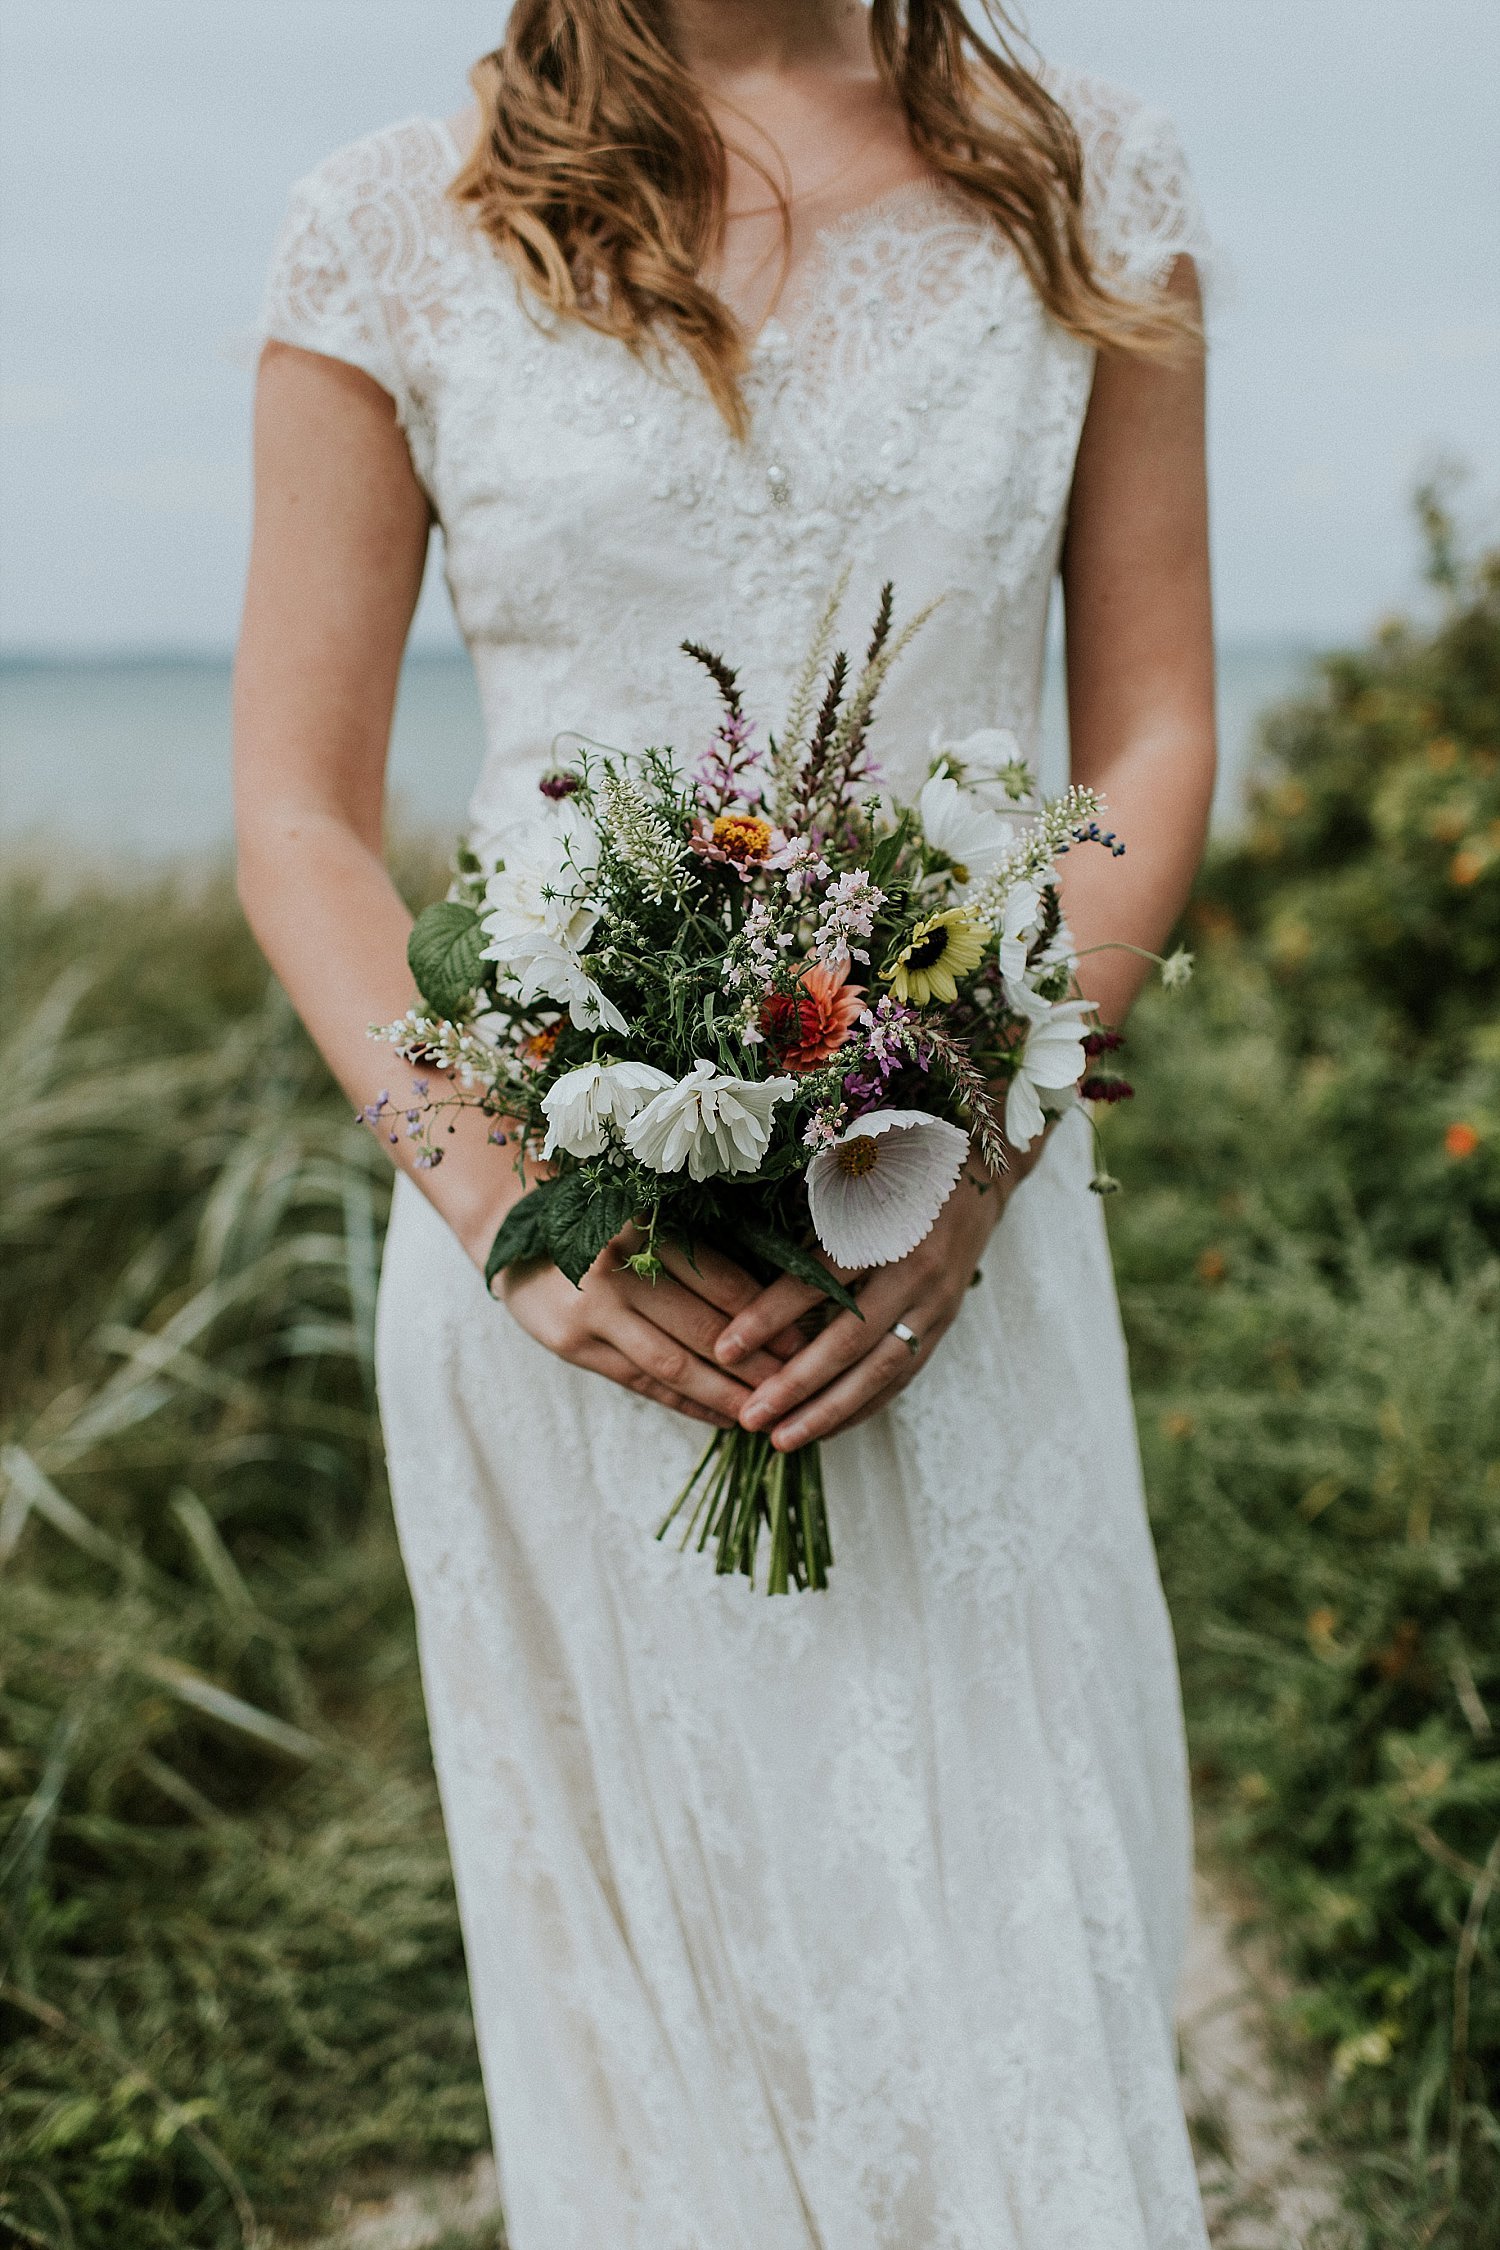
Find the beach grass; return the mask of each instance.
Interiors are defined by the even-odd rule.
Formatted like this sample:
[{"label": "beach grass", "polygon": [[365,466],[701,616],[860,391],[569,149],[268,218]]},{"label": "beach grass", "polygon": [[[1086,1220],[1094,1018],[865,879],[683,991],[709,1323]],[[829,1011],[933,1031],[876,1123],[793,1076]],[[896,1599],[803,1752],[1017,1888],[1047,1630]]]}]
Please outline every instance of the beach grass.
[{"label": "beach grass", "polygon": [[387,1188],[384,1160],[334,1091],[255,955],[227,885],[52,897],[20,878],[3,893],[8,1161],[0,1250],[5,1498],[0,1505],[0,1902],[6,1948],[0,1998],[0,2218],[24,2241],[128,2250],[241,2242],[275,2221],[314,2224],[349,2177],[463,2158],[486,2142],[454,1911],[416,1684],[411,1621],[383,1488],[370,1378],[374,1293]]}]

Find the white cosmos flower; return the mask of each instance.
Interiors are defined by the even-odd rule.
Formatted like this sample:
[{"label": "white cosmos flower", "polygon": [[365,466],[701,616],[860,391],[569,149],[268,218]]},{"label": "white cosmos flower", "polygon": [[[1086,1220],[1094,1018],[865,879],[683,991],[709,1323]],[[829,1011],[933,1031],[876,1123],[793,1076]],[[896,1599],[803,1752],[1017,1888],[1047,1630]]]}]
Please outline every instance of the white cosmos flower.
[{"label": "white cosmos flower", "polygon": [[1004,769],[1024,763],[1020,743],[1014,732],[1007,728],[981,728],[961,739],[951,740],[944,737],[941,728],[934,728],[929,746],[934,759],[947,757],[973,778],[992,778]]},{"label": "white cosmos flower", "polygon": [[831,1146],[821,1149],[807,1169],[809,1209],[819,1242],[838,1265],[857,1270],[882,1265],[906,1256],[929,1232],[958,1179],[968,1153],[969,1137],[960,1127],[919,1110],[879,1110],[852,1123]]},{"label": "white cosmos flower", "polygon": [[1042,906],[1040,889],[1031,881],[1019,881],[1007,895],[1002,915],[999,950],[1001,971],[1009,986],[1023,981],[1030,945],[1039,930]]},{"label": "white cosmos flower", "polygon": [[549,1126],[543,1154],[548,1159],[561,1151],[582,1159],[597,1156],[606,1149],[609,1126],[623,1127],[657,1092],[674,1084],[669,1074],[651,1065],[631,1062],[604,1063],[592,1062],[569,1071],[554,1084],[541,1104]]},{"label": "white cosmos flower", "polygon": [[553,808],[504,830],[493,844],[504,864],[487,884],[482,920],[487,943],[483,957],[510,965],[529,941],[542,936],[579,952],[586,950],[599,916],[591,891],[598,860],[598,836],[591,821],[570,798]]},{"label": "white cosmos flower", "polygon": [[1087,1019],[1094,1014],[1093,1006],[1085,1001],[1068,1001],[1047,1007],[1046,1013],[1033,1019],[1016,1073],[1008,1088],[1005,1116],[1005,1135],[1014,1147],[1024,1151],[1045,1127],[1045,1111],[1039,1094],[1044,1091],[1056,1095],[1071,1093],[1084,1073],[1086,1060],[1083,1044]]},{"label": "white cosmos flower", "polygon": [[971,790],[963,788],[945,773],[928,780],[919,794],[918,807],[923,831],[929,845],[953,861],[956,880],[962,889],[987,877],[1014,844],[1018,827],[1009,817],[990,808]]},{"label": "white cosmos flower", "polygon": [[719,1174],[753,1172],[758,1168],[768,1144],[774,1108],[798,1090],[798,1081],[790,1075],[766,1080],[747,1080],[720,1073],[713,1063],[699,1058],[688,1076],[657,1093],[624,1127],[625,1144],[640,1161],[660,1174],[680,1171],[685,1163],[694,1182]]},{"label": "white cosmos flower", "polygon": [[504,954],[492,946],[487,957],[504,961],[521,1002],[529,1004],[542,998],[565,1003],[576,1028],[591,1031],[606,1029],[624,1036],[630,1028],[624,1016],[589,976],[579,955],[570,945],[539,932],[513,941]]}]

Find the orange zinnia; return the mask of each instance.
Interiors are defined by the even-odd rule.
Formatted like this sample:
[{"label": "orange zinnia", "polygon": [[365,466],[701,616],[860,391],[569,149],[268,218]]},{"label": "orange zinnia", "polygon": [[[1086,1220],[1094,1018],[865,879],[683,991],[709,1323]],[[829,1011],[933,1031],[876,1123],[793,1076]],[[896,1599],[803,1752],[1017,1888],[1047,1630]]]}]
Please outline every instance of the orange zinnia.
[{"label": "orange zinnia", "polygon": [[794,1073],[811,1070],[826,1061],[844,1045],[865,1004],[865,988],[847,984],[850,964],[847,960],[836,969],[812,962],[800,972],[797,991],[770,994],[761,1009],[760,1028],[784,1069]]},{"label": "orange zinnia", "polygon": [[1445,1151],[1451,1158],[1462,1160],[1472,1156],[1479,1146],[1479,1134],[1473,1126],[1460,1120],[1449,1125],[1444,1136]]}]

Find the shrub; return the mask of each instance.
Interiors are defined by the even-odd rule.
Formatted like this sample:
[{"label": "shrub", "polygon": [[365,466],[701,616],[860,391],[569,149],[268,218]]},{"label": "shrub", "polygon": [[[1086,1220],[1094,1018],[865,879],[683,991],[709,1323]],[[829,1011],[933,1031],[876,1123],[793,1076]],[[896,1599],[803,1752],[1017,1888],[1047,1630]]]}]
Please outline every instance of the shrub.
[{"label": "shrub", "polygon": [[1112,1215],[1156,1535],[1179,1638],[1199,1794],[1220,1847],[1250,1876],[1298,1989],[1290,2012],[1327,2073],[1326,2132],[1344,2146],[1369,2242],[1476,2250],[1500,2238],[1500,1688],[1500,1024],[1500,776],[1500,559],[1458,568],[1438,515],[1432,518],[1442,612],[1427,629],[1393,624],[1367,649],[1325,659],[1316,688],[1269,718],[1248,836],[1212,856],[1190,916],[1201,974],[1184,996],[1150,998],[1131,1027],[1142,1100],[1110,1124],[1111,1165],[1128,1184]]}]

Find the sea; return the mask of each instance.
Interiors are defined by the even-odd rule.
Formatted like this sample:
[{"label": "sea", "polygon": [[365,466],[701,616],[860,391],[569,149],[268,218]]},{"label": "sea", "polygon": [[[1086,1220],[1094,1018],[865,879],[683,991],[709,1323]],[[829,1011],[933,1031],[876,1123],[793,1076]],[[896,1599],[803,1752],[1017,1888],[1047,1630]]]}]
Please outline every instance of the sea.
[{"label": "sea", "polygon": [[[230,847],[230,664],[226,657],[144,655],[96,657],[0,656],[0,847],[8,861],[150,869],[227,857]],[[472,671],[463,653],[416,651],[405,662],[395,723],[390,778],[392,829],[447,841],[458,834],[481,756],[481,719]],[[1262,713],[1309,680],[1312,649],[1283,639],[1228,641],[1219,649],[1221,768],[1214,818],[1221,832],[1237,822]],[[1066,728],[1060,664],[1049,665],[1044,708],[1042,766],[1044,783],[1054,787],[1066,773]]]}]

